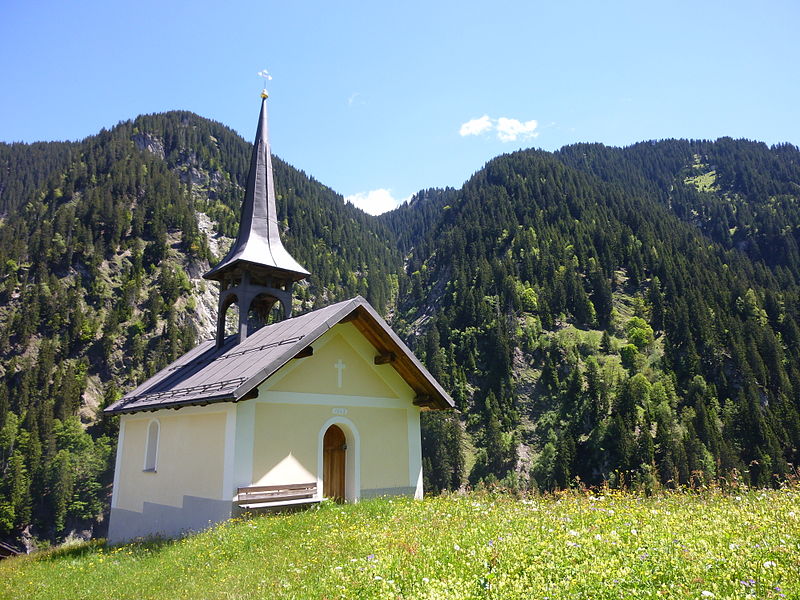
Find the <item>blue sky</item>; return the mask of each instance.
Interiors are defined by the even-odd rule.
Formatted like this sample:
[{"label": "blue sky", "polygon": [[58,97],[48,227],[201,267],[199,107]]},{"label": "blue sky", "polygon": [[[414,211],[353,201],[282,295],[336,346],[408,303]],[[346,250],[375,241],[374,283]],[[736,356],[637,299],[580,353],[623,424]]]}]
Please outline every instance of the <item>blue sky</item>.
[{"label": "blue sky", "polygon": [[800,144],[800,4],[796,1],[685,1],[437,2],[196,1],[78,2],[0,0],[0,82],[0,141],[80,139],[143,113],[185,109],[224,123],[251,140],[255,131],[262,69],[269,69],[271,142],[275,154],[375,213],[426,187],[458,186],[495,155],[530,146],[553,150],[570,143],[586,141],[617,145],[671,137],[714,139],[721,136]]}]

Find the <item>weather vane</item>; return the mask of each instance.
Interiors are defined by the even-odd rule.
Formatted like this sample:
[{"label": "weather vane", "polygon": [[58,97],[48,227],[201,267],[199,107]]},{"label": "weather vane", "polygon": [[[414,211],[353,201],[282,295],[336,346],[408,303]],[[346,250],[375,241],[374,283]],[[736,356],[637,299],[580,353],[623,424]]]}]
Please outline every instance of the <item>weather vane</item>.
[{"label": "weather vane", "polygon": [[[272,77],[265,68],[257,73],[258,76],[264,78],[265,82],[266,87],[266,81],[272,80]],[[263,98],[268,98],[268,93],[266,88],[262,89],[261,96]]]}]

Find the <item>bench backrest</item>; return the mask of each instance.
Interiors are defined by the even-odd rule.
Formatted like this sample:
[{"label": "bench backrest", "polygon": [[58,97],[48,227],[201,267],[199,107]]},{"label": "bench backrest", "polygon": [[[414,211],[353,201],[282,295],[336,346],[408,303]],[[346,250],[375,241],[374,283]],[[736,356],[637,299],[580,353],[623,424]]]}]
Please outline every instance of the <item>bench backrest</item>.
[{"label": "bench backrest", "polygon": [[236,504],[263,502],[275,502],[307,498],[315,498],[317,491],[317,482],[312,483],[292,484],[261,486],[253,486],[238,488]]}]

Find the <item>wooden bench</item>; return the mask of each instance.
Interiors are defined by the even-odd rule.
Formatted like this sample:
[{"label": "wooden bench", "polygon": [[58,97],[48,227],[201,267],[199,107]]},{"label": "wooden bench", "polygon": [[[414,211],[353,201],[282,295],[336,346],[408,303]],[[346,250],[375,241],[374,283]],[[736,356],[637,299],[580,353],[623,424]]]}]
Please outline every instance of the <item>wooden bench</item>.
[{"label": "wooden bench", "polygon": [[310,483],[244,487],[238,488],[235,503],[242,508],[260,508],[274,506],[282,506],[294,504],[313,503],[320,501],[317,495],[317,482]]}]

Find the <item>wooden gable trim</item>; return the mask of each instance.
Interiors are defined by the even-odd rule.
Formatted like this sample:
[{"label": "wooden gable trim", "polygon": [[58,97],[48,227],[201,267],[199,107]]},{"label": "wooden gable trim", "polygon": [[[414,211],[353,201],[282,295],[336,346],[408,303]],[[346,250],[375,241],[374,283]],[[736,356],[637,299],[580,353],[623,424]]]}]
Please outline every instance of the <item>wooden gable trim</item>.
[{"label": "wooden gable trim", "polygon": [[[428,378],[432,377],[421,370],[425,368],[415,364],[410,355],[410,350],[400,346],[373,317],[364,305],[360,305],[352,312],[357,316],[351,321],[354,325],[376,349],[378,353],[375,360],[375,364],[390,364],[415,392],[418,397],[426,397],[431,399],[424,404],[417,404],[428,408],[439,408],[444,409],[453,407],[452,401],[444,391],[435,387]],[[392,355],[395,359],[382,363],[378,363],[379,357],[387,357]]]}]

